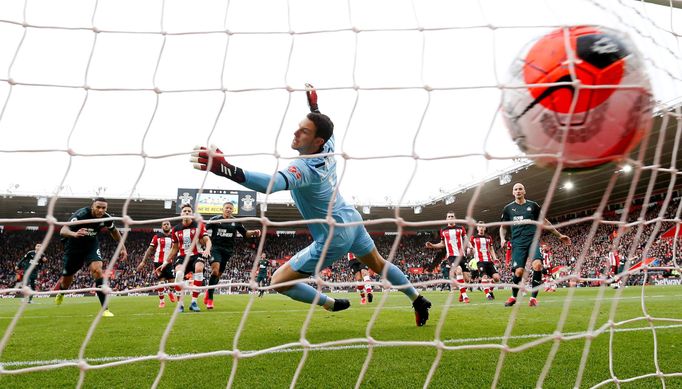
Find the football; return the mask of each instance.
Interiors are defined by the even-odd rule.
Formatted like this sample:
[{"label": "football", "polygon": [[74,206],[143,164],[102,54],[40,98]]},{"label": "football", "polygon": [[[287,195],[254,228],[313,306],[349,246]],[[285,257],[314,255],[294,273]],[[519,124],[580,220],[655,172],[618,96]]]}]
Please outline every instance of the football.
[{"label": "football", "polygon": [[651,128],[653,104],[651,87],[642,56],[626,33],[604,27],[574,26],[556,29],[530,42],[510,66],[510,80],[503,90],[501,110],[511,137],[523,152],[540,166],[554,166],[561,161],[566,169],[590,168],[621,159],[638,144]]}]

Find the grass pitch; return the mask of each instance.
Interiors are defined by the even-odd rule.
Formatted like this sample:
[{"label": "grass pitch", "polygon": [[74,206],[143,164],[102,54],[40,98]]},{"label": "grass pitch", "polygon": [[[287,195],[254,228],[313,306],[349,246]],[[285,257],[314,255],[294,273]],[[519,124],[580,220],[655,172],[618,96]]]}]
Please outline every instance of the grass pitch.
[{"label": "grass pitch", "polygon": [[[620,381],[644,375],[649,377],[620,384],[622,388],[642,388],[663,387],[662,379],[655,376],[657,363],[662,373],[679,373],[674,377],[664,378],[666,388],[682,388],[682,287],[646,287],[642,301],[642,287],[628,287],[619,295],[615,290],[585,289],[575,289],[567,309],[568,289],[539,294],[540,307],[530,309],[523,298],[516,309],[502,307],[510,291],[497,290],[497,301],[485,301],[482,292],[471,292],[472,304],[460,304],[454,299],[437,331],[449,294],[444,292],[424,292],[433,304],[430,322],[424,327],[416,328],[409,300],[400,293],[389,293],[368,335],[378,342],[404,341],[431,342],[420,345],[381,345],[368,349],[367,326],[384,296],[376,292],[374,303],[360,306],[358,294],[340,294],[334,296],[352,299],[352,309],[334,314],[317,307],[303,337],[313,345],[350,339],[357,340],[313,349],[305,353],[300,344],[302,326],[309,311],[308,306],[271,293],[260,299],[250,295],[216,295],[215,310],[178,314],[163,349],[170,359],[162,364],[157,357],[174,305],[159,310],[157,297],[113,297],[110,306],[115,318],[102,318],[84,350],[84,388],[150,388],[162,369],[159,388],[225,387],[236,362],[231,353],[236,348],[243,356],[237,360],[233,388],[288,388],[300,365],[296,388],[353,388],[369,355],[368,369],[360,386],[364,388],[421,388],[440,353],[433,340],[442,340],[442,351],[429,386],[433,388],[479,388],[492,386],[504,342],[514,351],[505,353],[497,388],[534,388],[555,342],[552,337],[566,308],[561,340],[542,386],[548,388],[563,388],[575,386],[582,356],[587,355],[579,387],[591,387],[611,378],[609,369],[610,337],[609,329],[590,340],[587,353],[585,333],[593,319],[595,331],[606,324],[613,304],[617,304],[616,322],[644,317],[643,304],[648,316],[675,320],[635,320],[614,328],[612,343],[613,371]],[[0,356],[3,372],[0,378],[1,388],[75,388],[81,374],[78,355],[100,305],[95,297],[66,298],[62,306],[54,306],[53,299],[37,298],[25,310]],[[0,304],[0,329],[4,335],[20,307],[21,299],[1,299]],[[239,336],[235,338],[249,300],[254,299]],[[511,317],[515,317],[509,337],[504,337]],[[600,387],[615,388],[613,382]]]}]

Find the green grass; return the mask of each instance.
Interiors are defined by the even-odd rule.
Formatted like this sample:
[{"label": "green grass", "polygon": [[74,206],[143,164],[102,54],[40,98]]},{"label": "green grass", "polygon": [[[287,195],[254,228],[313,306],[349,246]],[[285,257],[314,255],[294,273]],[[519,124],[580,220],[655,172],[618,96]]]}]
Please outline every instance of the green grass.
[{"label": "green grass", "polygon": [[[455,302],[448,311],[438,338],[448,347],[484,345],[488,348],[444,350],[430,384],[432,388],[468,387],[473,388],[491,387],[501,354],[500,347],[512,313],[517,313],[507,345],[524,349],[505,355],[497,388],[526,388],[535,386],[554,341],[526,347],[556,330],[569,290],[563,289],[554,294],[540,293],[540,307],[531,308],[524,304],[514,310],[502,306],[510,291],[497,291],[498,301],[484,302],[482,292],[471,293],[472,303],[465,305]],[[75,387],[81,371],[75,366],[53,367],[58,364],[77,361],[80,348],[99,308],[96,297],[66,298],[63,306],[54,306],[52,299],[38,298],[23,313],[0,357],[6,371],[51,366],[48,370],[0,375],[0,388],[50,388]],[[110,303],[114,318],[102,318],[85,350],[85,358],[91,366],[124,362],[131,357],[156,356],[172,313],[171,304],[164,309],[157,308],[158,297],[114,297]],[[653,321],[658,348],[654,349],[654,334],[644,319],[616,328],[613,341],[613,370],[620,380],[656,372],[654,353],[662,373],[682,373],[682,321]],[[233,350],[238,327],[251,296],[216,296],[216,310],[179,314],[165,345],[165,352],[172,357],[183,357],[189,354]],[[271,293],[261,299],[255,298],[236,344],[237,350],[246,353],[299,341],[308,306]],[[433,345],[374,347],[362,388],[421,388],[439,352]],[[345,388],[354,386],[369,352],[366,341],[333,346],[308,352],[296,386],[303,388]],[[434,303],[431,319],[426,327],[416,328],[409,301],[401,293],[390,293],[371,330],[370,336],[377,341],[433,341],[448,294],[428,291],[425,295]],[[626,288],[618,301],[614,290],[606,290],[603,299],[597,300],[599,289],[576,289],[561,333],[568,334],[585,332],[597,306],[596,329],[607,322],[612,303],[618,306],[616,321],[642,317],[641,288]],[[283,350],[238,359],[233,388],[288,388],[304,355],[300,345]],[[361,306],[356,294],[341,294],[352,299],[353,305],[350,310],[333,314],[316,308],[304,337],[313,344],[365,337],[367,327],[382,297],[378,292],[372,305]],[[226,387],[234,361],[231,354],[166,361],[159,388]],[[142,388],[152,386],[162,364],[157,359],[86,370],[83,388]],[[574,387],[586,342],[584,338],[561,341],[543,386],[547,388]],[[590,387],[609,379],[609,331],[592,339],[580,387]],[[678,287],[648,287],[645,291],[647,313],[653,317],[682,319],[682,289]],[[0,304],[0,329],[3,334],[20,307],[21,299],[1,299]],[[652,377],[621,384],[621,388],[642,388],[663,387],[660,378]],[[665,378],[665,388],[682,388],[682,376]],[[616,388],[610,383],[601,387]]]}]

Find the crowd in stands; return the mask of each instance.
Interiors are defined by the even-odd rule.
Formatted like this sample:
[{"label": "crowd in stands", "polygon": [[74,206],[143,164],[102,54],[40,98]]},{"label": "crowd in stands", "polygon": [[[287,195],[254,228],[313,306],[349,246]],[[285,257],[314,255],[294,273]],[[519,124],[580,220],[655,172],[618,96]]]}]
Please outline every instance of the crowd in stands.
[{"label": "crowd in stands", "polygon": [[[608,254],[617,242],[620,253],[631,259],[633,265],[644,257],[656,257],[658,266],[673,266],[673,239],[664,239],[659,236],[674,226],[673,222],[659,220],[674,218],[679,202],[679,197],[669,205],[661,217],[661,200],[643,210],[641,204],[632,206],[625,224],[629,226],[619,233],[617,224],[599,222],[590,242],[589,240],[593,222],[565,225],[560,228],[561,232],[571,237],[574,245],[566,247],[548,233],[543,234],[542,241],[553,254],[553,266],[564,266],[561,275],[579,274],[582,279],[576,283],[583,286],[598,284],[588,279],[608,278]],[[439,242],[437,230],[402,236],[394,253],[390,255],[396,240],[397,235],[374,235],[378,250],[385,258],[390,259],[415,283],[441,278],[437,253],[424,247],[427,241]],[[119,291],[154,285],[156,280],[152,272],[154,268],[149,261],[142,271],[135,270],[153,237],[153,231],[130,231],[126,237],[126,245],[129,255],[127,261],[117,261],[110,276],[110,287]],[[15,266],[23,255],[44,239],[47,231],[11,230],[0,230],[0,288],[12,288],[15,284]],[[232,283],[247,283],[251,281],[258,240],[239,239],[235,252],[222,279]],[[266,237],[264,251],[272,263],[271,272],[298,251],[310,244],[310,236],[306,234],[280,235],[271,234]],[[51,289],[59,277],[62,267],[62,243],[57,233],[52,237],[45,253],[49,261],[40,271],[37,282],[37,289],[42,291]],[[323,273],[324,280],[331,283],[354,282],[348,263],[345,259],[336,262],[331,268]],[[105,233],[100,238],[105,269],[116,247],[116,243]],[[87,268],[76,274],[72,288],[86,288],[94,286]],[[504,252],[498,247],[498,257],[503,261],[498,265],[503,283],[511,280],[510,269],[504,265]],[[621,214],[617,211],[609,211],[602,216],[602,221],[619,221]],[[629,284],[642,284],[642,274],[629,277]],[[231,291],[247,291],[247,286],[235,286]],[[493,239],[499,244],[498,231],[492,230]],[[564,222],[569,219],[555,221]]]}]

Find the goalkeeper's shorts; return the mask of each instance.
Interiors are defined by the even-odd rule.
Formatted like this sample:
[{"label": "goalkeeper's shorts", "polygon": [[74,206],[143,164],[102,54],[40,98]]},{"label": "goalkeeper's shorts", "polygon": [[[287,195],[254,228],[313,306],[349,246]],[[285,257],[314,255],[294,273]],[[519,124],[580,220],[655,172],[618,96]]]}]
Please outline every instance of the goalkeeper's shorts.
[{"label": "goalkeeper's shorts", "polygon": [[[364,256],[372,251],[375,247],[374,242],[362,224],[355,226],[337,226],[334,230],[334,235],[320,269],[324,269],[343,257],[349,252],[353,252],[358,257]],[[316,241],[293,256],[288,262],[293,270],[306,274],[313,274],[321,257],[325,242],[325,238],[318,241]]]}]

